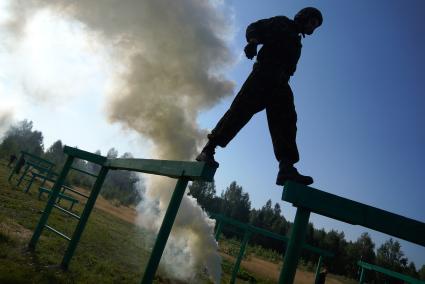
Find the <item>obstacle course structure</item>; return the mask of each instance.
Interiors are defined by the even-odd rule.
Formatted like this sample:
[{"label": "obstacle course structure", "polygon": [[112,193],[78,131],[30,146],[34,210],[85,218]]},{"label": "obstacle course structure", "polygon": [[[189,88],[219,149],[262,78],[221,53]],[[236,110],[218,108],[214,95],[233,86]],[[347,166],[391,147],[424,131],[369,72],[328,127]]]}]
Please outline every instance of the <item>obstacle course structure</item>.
[{"label": "obstacle course structure", "polygon": [[[221,214],[211,214],[210,217],[217,220],[217,224],[216,228],[215,237],[218,242],[224,225],[230,225],[237,228],[241,229],[244,233],[243,239],[240,248],[239,253],[233,268],[230,283],[231,284],[235,283],[242,259],[245,252],[246,246],[249,240],[252,235],[257,234],[261,235],[284,242],[287,245],[289,238],[252,225],[243,223],[233,219],[226,217]],[[320,256],[318,262],[316,269],[315,279],[315,283],[319,282],[318,281],[319,275],[323,261],[324,257],[332,257],[335,255],[328,251],[312,246],[308,244],[303,244],[304,249],[312,251]]]},{"label": "obstacle course structure", "polygon": [[32,172],[37,173],[45,175],[50,176],[53,171],[55,164],[47,160],[25,151],[21,151],[19,157],[16,162],[8,178],[8,181],[11,182],[12,178],[15,174],[21,174],[17,172],[24,166],[24,170],[18,179],[16,186],[20,186],[23,181],[30,181],[31,177],[30,176]]},{"label": "obstacle course structure", "polygon": [[396,272],[390,270],[379,266],[375,265],[362,261],[358,261],[357,265],[358,264],[361,268],[361,271],[359,283],[364,284],[365,283],[366,271],[367,270],[375,271],[389,276],[396,279],[399,279],[407,283],[412,284],[425,284],[425,281],[422,281],[406,275]]},{"label": "obstacle course structure", "polygon": [[[91,212],[93,208],[106,176],[109,170],[122,170],[133,171],[164,176],[177,179],[177,182],[160,228],[146,268],[142,281],[143,284],[152,283],[163,252],[170,233],[186,188],[189,181],[193,180],[212,181],[216,168],[201,162],[174,161],[142,159],[108,159],[105,157],[71,147],[65,146],[64,153],[68,155],[65,163],[51,191],[49,199],[37,225],[28,246],[30,250],[34,251],[38,241],[44,229],[47,229],[70,242],[60,265],[63,269],[67,269],[81,237]],[[56,203],[65,180],[70,170],[75,169],[72,165],[75,158],[78,158],[101,166],[98,174],[88,173],[78,169],[78,171],[88,174],[96,178],[95,182],[89,196],[83,194],[73,189],[69,190],[88,199],[81,215],[81,216],[73,213],[57,205]],[[49,226],[47,222],[50,214],[54,208],[78,220],[78,223],[72,236],[70,237],[59,231]]]},{"label": "obstacle course structure", "polygon": [[[71,147],[65,146],[64,151],[68,156],[64,165],[54,184],[44,211],[28,245],[30,250],[34,250],[43,230],[48,229],[70,242],[61,263],[62,269],[67,269],[74,253],[107,174],[109,170],[122,170],[133,171],[170,177],[177,180],[172,196],[153,248],[142,280],[143,284],[152,283],[186,188],[190,180],[212,181],[215,173],[216,168],[202,162],[175,161],[143,159],[109,159],[105,157]],[[292,227],[285,254],[283,266],[279,280],[280,284],[286,284],[293,283],[299,256],[303,247],[308,247],[304,242],[310,214],[312,212],[354,225],[361,225],[420,245],[425,247],[425,224],[420,222],[357,202],[292,182],[286,182],[281,200],[292,203],[297,209],[294,223]],[[70,170],[75,170],[90,175],[96,179],[89,196],[70,188],[69,190],[88,199],[80,216],[55,204]],[[47,221],[53,208],[57,209],[66,214],[77,219],[78,223],[73,235],[69,237],[48,225]],[[97,174],[89,173],[72,167],[73,162],[76,158],[97,164],[101,167]],[[248,240],[253,233],[263,233],[271,237],[277,237],[258,228],[254,229],[244,224],[246,229],[240,251],[238,268]],[[220,223],[215,234],[218,240],[220,233]],[[318,267],[320,268],[322,259],[320,257]],[[32,156],[28,152],[24,155]],[[13,171],[9,179],[13,176]]]},{"label": "obstacle course structure", "polygon": [[283,192],[282,200],[292,203],[297,209],[296,214],[284,260],[283,268],[280,276],[279,283],[283,284],[293,283],[294,278],[298,261],[304,242],[309,219],[311,212],[354,225],[359,225],[417,244],[421,246],[425,246],[425,223],[408,218],[380,209],[312,188],[289,181],[285,184]]}]

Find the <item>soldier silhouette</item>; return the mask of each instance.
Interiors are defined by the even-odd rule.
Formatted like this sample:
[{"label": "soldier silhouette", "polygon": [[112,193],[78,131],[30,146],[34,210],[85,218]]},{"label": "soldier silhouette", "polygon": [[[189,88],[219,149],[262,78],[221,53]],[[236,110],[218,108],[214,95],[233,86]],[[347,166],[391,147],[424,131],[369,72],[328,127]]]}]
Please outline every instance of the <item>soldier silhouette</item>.
[{"label": "soldier silhouette", "polygon": [[[284,16],[279,16],[260,20],[249,25],[246,31],[246,39],[248,43],[244,50],[247,58],[252,59],[257,56],[253,69],[249,76],[236,96],[229,109],[208,136],[208,142],[195,160],[202,161],[218,166],[214,158],[216,146],[224,147],[232,140],[243,126],[258,112],[266,109],[267,118],[275,155],[279,163],[279,170],[275,184],[284,185],[285,181],[290,180],[303,184],[308,185],[313,183],[313,177],[301,175],[293,165],[299,161],[299,154],[296,142],[297,122],[297,115],[294,104],[293,94],[289,84],[289,79],[295,72],[297,63],[301,54],[301,36],[310,35],[323,23],[322,13],[318,9],[311,7],[306,7],[298,12],[292,20]],[[257,55],[257,45],[262,46]]]}]

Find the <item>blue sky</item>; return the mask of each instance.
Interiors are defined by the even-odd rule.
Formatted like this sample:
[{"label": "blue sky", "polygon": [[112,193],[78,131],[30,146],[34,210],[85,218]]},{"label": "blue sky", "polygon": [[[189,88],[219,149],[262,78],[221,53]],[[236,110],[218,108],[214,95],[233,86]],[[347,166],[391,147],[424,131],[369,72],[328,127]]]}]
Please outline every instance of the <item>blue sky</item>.
[{"label": "blue sky", "polygon": [[[424,1],[296,1],[266,1],[231,1],[238,30],[235,41],[235,48],[241,52],[245,43],[244,37],[245,27],[253,21],[281,14],[292,17],[301,7],[314,6],[323,11],[324,23],[311,37],[304,38],[302,55],[295,75],[291,80],[298,116],[298,143],[300,150],[301,160],[297,165],[302,172],[312,175],[315,179],[314,187],[326,191],[418,220],[425,221],[425,192],[421,181],[425,170],[423,161],[425,140],[425,82],[425,37],[423,31],[425,19],[421,13],[425,7]],[[270,197],[274,203],[280,200],[281,189],[274,184],[277,168],[268,131],[265,112],[256,115],[231,143],[224,149],[218,149],[216,157],[221,164],[216,176],[218,188],[222,189],[234,179],[249,193],[254,207],[261,207]],[[316,228],[343,230],[348,240],[354,240],[364,231],[369,231],[378,247],[388,236],[356,226],[351,226],[319,216],[313,216],[312,220]],[[229,99],[201,117],[201,123],[207,128],[212,128],[231,103]],[[425,264],[425,248],[401,241],[403,249],[408,257],[419,265]],[[231,73],[239,88],[250,71],[253,62],[243,58]],[[285,217],[292,221],[295,211],[288,203],[281,203]]]},{"label": "blue sky", "polygon": [[[302,55],[295,75],[291,80],[298,116],[298,142],[301,160],[297,165],[301,172],[312,175],[315,179],[313,187],[425,222],[425,192],[421,183],[424,172],[425,142],[425,96],[425,36],[423,30],[425,19],[421,13],[425,7],[424,1],[257,1],[249,0],[239,1],[223,1],[234,17],[234,37],[231,43],[235,53],[241,55],[245,44],[245,27],[256,20],[277,15],[292,16],[304,6],[315,6],[323,12],[325,22],[313,35],[304,39]],[[58,94],[58,101],[43,103],[43,99],[22,95],[23,101],[7,90],[13,89],[13,72],[3,69],[0,73],[0,99],[16,111],[16,119],[28,118],[34,121],[35,127],[44,133],[46,147],[59,139],[72,146],[76,145],[89,151],[101,149],[103,153],[114,146],[121,152],[130,151],[138,157],[146,157],[149,144],[131,131],[123,132],[119,125],[111,125],[105,119],[102,93],[107,89],[108,74],[102,60],[98,52],[88,53],[81,59],[82,46],[72,47],[76,54],[69,52],[64,61],[72,61],[76,75],[66,78],[64,93]],[[249,193],[253,208],[260,208],[268,199],[281,204],[284,217],[292,222],[295,212],[291,205],[280,201],[282,188],[274,185],[277,169],[264,113],[258,113],[225,149],[218,149],[216,159],[221,163],[215,178],[219,193],[235,180]],[[365,229],[313,215],[311,219],[316,228],[343,230],[348,240],[355,240]],[[231,103],[232,96],[200,115],[198,122],[202,128],[212,129]],[[249,74],[253,62],[242,57],[228,72],[228,77],[236,83],[236,92]],[[425,263],[425,248],[401,241],[404,252],[419,267]],[[19,59],[3,56],[0,47],[0,66],[11,66]],[[390,237],[376,232],[370,232],[377,246]],[[53,51],[41,46],[45,53],[36,54],[38,60],[49,60]],[[72,94],[74,82],[85,83],[77,89],[82,95],[76,99]],[[84,40],[74,34],[75,38],[70,35],[64,41],[79,42]],[[38,65],[32,73],[41,73]]]}]

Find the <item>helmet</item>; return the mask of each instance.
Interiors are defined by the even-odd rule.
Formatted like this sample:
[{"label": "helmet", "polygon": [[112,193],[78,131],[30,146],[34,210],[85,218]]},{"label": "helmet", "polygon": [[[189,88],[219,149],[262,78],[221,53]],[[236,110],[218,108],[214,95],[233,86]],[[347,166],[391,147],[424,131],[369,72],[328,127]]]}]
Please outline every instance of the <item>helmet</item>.
[{"label": "helmet", "polygon": [[315,18],[319,20],[319,26],[322,24],[323,20],[322,14],[321,13],[317,8],[311,7],[307,7],[302,9],[295,15],[294,20],[296,22],[302,24],[306,23],[310,18]]}]

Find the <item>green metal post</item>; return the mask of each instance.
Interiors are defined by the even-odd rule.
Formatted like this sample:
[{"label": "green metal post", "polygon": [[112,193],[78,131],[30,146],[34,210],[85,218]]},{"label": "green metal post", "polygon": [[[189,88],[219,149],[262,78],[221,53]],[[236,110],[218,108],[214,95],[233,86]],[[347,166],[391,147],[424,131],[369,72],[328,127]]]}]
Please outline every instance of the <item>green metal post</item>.
[{"label": "green metal post", "polygon": [[77,225],[70,242],[64,256],[61,264],[61,268],[66,270],[78,244],[88,219],[93,208],[104,181],[109,169],[106,167],[102,166],[98,176],[93,187],[90,195],[85,206],[80,219]]},{"label": "green metal post", "polygon": [[307,228],[310,214],[310,211],[300,207],[297,210],[289,241],[285,255],[284,260],[283,267],[280,276],[279,280],[279,284],[289,284],[293,283],[295,277],[298,261],[305,238]]},{"label": "green metal post", "polygon": [[216,221],[218,222],[215,234],[215,238],[218,243],[222,230],[223,222],[224,221],[219,220]]},{"label": "green metal post", "polygon": [[24,153],[23,155],[22,151],[19,157],[16,161],[14,166],[8,178],[9,183],[16,170],[22,158],[23,160],[24,156]]},{"label": "green metal post", "polygon": [[233,268],[232,275],[231,279],[230,284],[234,284],[236,280],[237,275],[240,267],[240,264],[242,260],[246,247],[247,244],[251,235],[252,234],[248,231],[245,231],[244,237],[242,242],[238,256],[238,257]]},{"label": "green metal post", "polygon": [[29,169],[30,165],[26,165],[26,166],[16,185],[18,187],[19,187],[22,181],[26,175]]},{"label": "green metal post", "polygon": [[34,182],[35,178],[35,175],[32,175],[31,179],[28,183],[25,189],[24,190],[25,193],[29,193],[27,192],[29,191],[31,187],[33,182]]},{"label": "green metal post", "polygon": [[318,284],[319,278],[319,274],[320,274],[323,261],[323,257],[324,256],[320,255],[317,266],[316,270],[315,279],[315,284]]},{"label": "green metal post", "polygon": [[365,280],[366,268],[365,270],[362,266],[361,271],[361,273],[359,283],[362,284],[363,284]]},{"label": "green metal post", "polygon": [[149,260],[145,270],[143,278],[141,284],[150,284],[152,283],[164,249],[173,225],[176,216],[182,199],[184,195],[188,182],[187,178],[182,177],[178,179],[178,180],[165,215],[161,226],[154,246]]},{"label": "green metal post", "polygon": [[68,156],[64,166],[52,190],[52,192],[37,226],[29,243],[28,247],[30,250],[34,250],[37,242],[45,225],[54,205],[57,198],[59,194],[62,184],[63,184],[72,164],[74,159],[72,156]]}]

